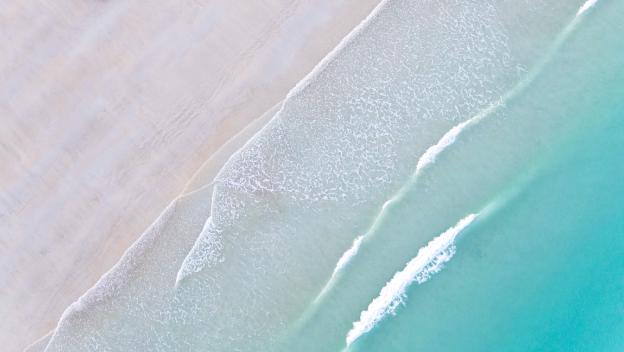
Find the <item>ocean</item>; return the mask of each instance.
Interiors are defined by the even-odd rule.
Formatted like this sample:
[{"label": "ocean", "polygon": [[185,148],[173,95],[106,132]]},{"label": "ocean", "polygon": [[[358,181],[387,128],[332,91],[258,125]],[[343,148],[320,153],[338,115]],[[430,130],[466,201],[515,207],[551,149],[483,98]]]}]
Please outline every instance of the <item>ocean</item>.
[{"label": "ocean", "polygon": [[65,312],[45,351],[624,351],[624,152],[624,2],[614,1],[413,1],[385,1],[303,81],[291,91],[277,115],[224,165],[214,182],[172,205],[98,284]]}]

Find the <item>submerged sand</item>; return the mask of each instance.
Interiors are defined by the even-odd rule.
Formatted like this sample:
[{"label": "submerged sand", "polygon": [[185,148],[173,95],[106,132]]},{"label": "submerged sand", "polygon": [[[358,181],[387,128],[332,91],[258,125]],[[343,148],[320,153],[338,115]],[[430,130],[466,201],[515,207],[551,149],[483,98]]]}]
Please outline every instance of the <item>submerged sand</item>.
[{"label": "submerged sand", "polygon": [[[0,113],[3,119],[0,128],[0,277],[0,338],[6,351],[18,351],[54,327],[61,313],[118,260],[123,252],[179,193],[192,191],[210,180],[228,156],[271,117],[271,108],[376,5],[377,0],[277,0],[258,2],[203,1],[173,2],[85,2],[66,0],[55,3],[11,1],[0,8],[0,36],[5,44],[0,61]],[[216,153],[219,148],[247,125],[251,126]]]}]

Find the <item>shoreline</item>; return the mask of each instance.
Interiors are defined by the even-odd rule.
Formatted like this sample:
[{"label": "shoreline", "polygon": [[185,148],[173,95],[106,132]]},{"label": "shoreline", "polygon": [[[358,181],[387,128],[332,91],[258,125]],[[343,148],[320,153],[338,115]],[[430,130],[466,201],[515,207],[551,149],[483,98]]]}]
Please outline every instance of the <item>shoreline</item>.
[{"label": "shoreline", "polygon": [[206,186],[218,173],[223,165],[228,161],[230,157],[240,149],[268,123],[275,115],[278,112],[282,102],[279,102],[251,122],[220,146],[218,150],[213,153],[198,169],[189,180],[182,191],[181,196],[191,193],[202,187]]},{"label": "shoreline", "polygon": [[[184,189],[163,211],[154,221],[128,248],[122,255],[119,260],[109,271],[111,272],[115,270],[118,264],[122,262],[126,256],[131,256],[133,247],[143,245],[142,241],[148,242],[151,240],[142,238],[148,235],[152,227],[159,223],[171,205],[192,194],[211,186],[214,178],[218,173],[223,165],[228,161],[230,156],[237,151],[269,122],[278,111],[281,104],[280,102],[252,121],[240,131],[234,135],[229,139],[216,151],[202,165],[190,179]],[[55,331],[55,327],[47,333],[25,347],[24,352],[44,352]],[[96,287],[100,281],[98,280],[93,287],[86,291],[81,297],[87,294],[91,289]],[[103,278],[109,273],[107,272],[101,277]]]},{"label": "shoreline", "polygon": [[[235,5],[219,2],[213,5],[221,8],[223,16],[235,16],[247,24],[242,32],[226,34],[238,28],[219,28],[207,41],[207,50],[178,69],[171,69],[142,52],[146,47],[134,48],[115,69],[122,70],[118,84],[142,85],[141,75],[151,74],[165,81],[178,74],[168,92],[181,94],[192,91],[192,87],[178,86],[194,75],[199,88],[205,90],[208,83],[200,82],[208,73],[197,74],[193,69],[210,66],[211,62],[200,62],[205,52],[222,51],[239,59],[233,63],[222,57],[221,67],[230,67],[219,80],[209,82],[214,92],[205,100],[200,96],[182,97],[192,105],[178,105],[159,111],[173,101],[168,97],[160,97],[152,90],[138,94],[136,103],[126,96],[109,107],[108,91],[96,93],[103,75],[97,68],[124,55],[109,40],[102,41],[99,33],[75,34],[93,26],[90,21],[105,27],[120,23],[127,25],[131,13],[141,6],[107,4],[89,5],[76,9],[69,19],[82,21],[72,32],[58,29],[41,40],[48,51],[60,42],[56,32],[81,38],[80,43],[47,64],[16,61],[25,43],[16,41],[13,60],[0,63],[0,73],[12,72],[8,76],[15,89],[12,95],[31,91],[29,85],[36,84],[42,88],[35,90],[36,105],[29,96],[18,98],[7,107],[0,104],[1,111],[8,111],[9,146],[30,157],[27,165],[54,165],[53,170],[44,169],[24,182],[31,183],[27,194],[15,184],[18,171],[0,178],[0,185],[8,192],[0,194],[0,227],[12,235],[0,239],[0,268],[4,274],[0,310],[6,318],[1,329],[9,350],[21,350],[28,343],[37,344],[54,325],[65,308],[79,297],[111,267],[176,195],[186,195],[207,177],[216,175],[215,165],[223,162],[272,117],[268,108],[279,101],[375,7],[377,0],[314,3],[277,0],[271,2],[278,19],[266,18],[265,13],[246,13]],[[106,135],[99,132],[97,123],[86,130],[66,130],[85,116],[83,109],[93,109],[93,103],[103,108],[94,121],[100,122],[103,115],[121,122],[105,125]],[[53,137],[31,145],[20,144],[22,115],[27,126],[45,117],[43,128]],[[62,5],[49,14],[43,15],[24,5],[14,4],[13,13],[33,12],[49,23],[64,10]],[[129,155],[120,147],[112,154],[105,152],[125,135],[134,143],[123,148],[135,148],[138,143],[140,152]],[[42,82],[20,81],[23,70],[11,71],[31,65],[31,71],[47,73]],[[66,156],[56,149],[61,138],[73,138],[78,147]],[[5,150],[0,150],[0,158],[11,170],[23,170],[21,163]],[[157,35],[159,49],[172,51],[164,44],[179,38],[162,38],[162,32],[151,30],[136,35]],[[88,178],[88,186],[75,191],[76,177],[85,178],[85,172],[97,176]],[[171,111],[182,107],[179,125],[162,125],[172,118]],[[232,55],[232,38],[239,38],[248,48]],[[138,114],[147,124],[140,128],[126,114]],[[128,29],[116,26],[106,36],[122,36]],[[25,24],[16,19],[9,31],[20,32]],[[68,95],[67,101],[51,102],[57,93]],[[95,92],[84,90],[84,82],[94,82]],[[97,63],[89,63],[89,54],[98,51]],[[254,33],[254,23],[264,24],[265,30]],[[170,27],[178,30],[185,27],[177,22]],[[113,180],[102,176],[102,172],[112,173]],[[59,127],[49,128],[49,122],[60,123]],[[62,205],[52,212],[48,209],[54,204]],[[47,115],[38,114],[37,109],[48,111]],[[133,80],[122,76],[134,73]],[[69,109],[80,102],[83,107]],[[2,88],[0,96],[9,94]],[[167,68],[164,74],[158,67]]]}]

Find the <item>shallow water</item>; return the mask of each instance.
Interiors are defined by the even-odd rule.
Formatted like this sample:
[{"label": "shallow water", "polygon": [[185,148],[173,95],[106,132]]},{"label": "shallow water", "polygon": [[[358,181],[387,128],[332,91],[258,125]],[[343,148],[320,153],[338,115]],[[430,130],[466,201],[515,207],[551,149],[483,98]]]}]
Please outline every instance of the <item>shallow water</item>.
[{"label": "shallow water", "polygon": [[535,350],[619,350],[624,334],[624,252],[624,211],[619,203],[624,197],[624,126],[622,119],[624,72],[624,30],[620,22],[624,4],[612,1],[556,3],[460,1],[388,1],[289,95],[277,116],[227,163],[216,179],[211,202],[200,194],[169,210],[143,251],[128,252],[124,263],[64,314],[47,351],[173,351],[249,351],[430,350],[440,351]]}]

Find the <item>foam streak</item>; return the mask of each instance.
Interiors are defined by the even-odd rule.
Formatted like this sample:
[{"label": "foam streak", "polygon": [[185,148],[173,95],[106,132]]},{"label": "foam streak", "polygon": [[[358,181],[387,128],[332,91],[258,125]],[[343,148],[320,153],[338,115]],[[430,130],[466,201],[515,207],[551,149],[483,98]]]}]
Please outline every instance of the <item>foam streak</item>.
[{"label": "foam streak", "polygon": [[442,136],[440,140],[434,145],[428,148],[424,153],[419,159],[416,168],[416,173],[419,173],[422,169],[431,164],[434,163],[438,155],[448,147],[452,145],[464,129],[472,122],[473,122],[474,118],[468,120],[458,124],[452,128]]},{"label": "foam streak", "polygon": [[579,9],[576,15],[578,16],[585,12],[592,7],[597,3],[597,0],[587,0]]},{"label": "foam streak", "polygon": [[344,253],[338,261],[334,270],[332,274],[332,278],[348,264],[351,260],[358,252],[360,247],[363,240],[363,236],[358,236],[353,242],[352,246]]},{"label": "foam streak", "polygon": [[424,283],[434,274],[442,270],[445,263],[449,261],[455,253],[455,239],[461,232],[472,223],[477,216],[476,214],[469,214],[455,225],[433,239],[424,247],[420,248],[416,256],[407,263],[403,270],[396,273],[391,280],[387,282],[378,295],[360,315],[360,319],[353,324],[353,328],[349,331],[346,337],[347,347],[364,334],[370,331],[385,317],[389,314],[394,314],[398,305],[402,303],[407,289],[412,282]]}]

